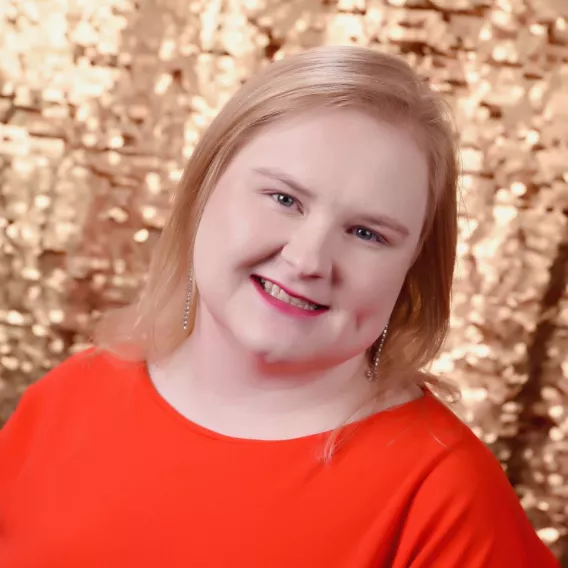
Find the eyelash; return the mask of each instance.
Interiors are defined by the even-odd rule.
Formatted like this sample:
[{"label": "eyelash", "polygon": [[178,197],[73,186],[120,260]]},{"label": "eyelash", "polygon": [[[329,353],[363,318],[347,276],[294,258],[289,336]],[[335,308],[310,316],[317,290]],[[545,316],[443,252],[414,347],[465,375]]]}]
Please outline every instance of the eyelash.
[{"label": "eyelash", "polygon": [[273,199],[280,205],[287,208],[292,208],[283,204],[279,199],[279,198],[284,197],[292,200],[297,206],[301,212],[301,208],[299,202],[293,197],[288,194],[280,192],[276,192],[269,194],[272,199]]},{"label": "eyelash", "polygon": [[[294,204],[295,204],[300,212],[302,212],[301,206],[297,199],[293,197],[286,193],[280,192],[274,192],[269,194],[272,199],[277,203],[283,207],[291,209]],[[377,232],[362,226],[356,226],[352,228],[352,235],[355,231],[362,230],[368,232],[372,238],[368,239],[358,239],[366,242],[374,242],[378,244],[388,245],[389,244],[387,240],[381,234]],[[279,199],[283,197],[292,200],[293,203],[289,206],[283,204]]]}]

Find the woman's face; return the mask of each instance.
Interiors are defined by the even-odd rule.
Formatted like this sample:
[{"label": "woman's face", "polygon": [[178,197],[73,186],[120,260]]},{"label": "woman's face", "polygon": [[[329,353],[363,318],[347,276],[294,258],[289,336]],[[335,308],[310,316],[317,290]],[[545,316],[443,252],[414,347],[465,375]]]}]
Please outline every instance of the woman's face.
[{"label": "woman's face", "polygon": [[324,366],[343,362],[365,351],[383,333],[416,250],[427,206],[428,168],[426,158],[406,129],[383,123],[358,110],[336,109],[303,114],[273,124],[256,135],[232,160],[208,201],[197,234],[194,256],[194,274],[200,294],[200,317],[206,317],[226,330],[243,348],[267,361],[297,365]]}]

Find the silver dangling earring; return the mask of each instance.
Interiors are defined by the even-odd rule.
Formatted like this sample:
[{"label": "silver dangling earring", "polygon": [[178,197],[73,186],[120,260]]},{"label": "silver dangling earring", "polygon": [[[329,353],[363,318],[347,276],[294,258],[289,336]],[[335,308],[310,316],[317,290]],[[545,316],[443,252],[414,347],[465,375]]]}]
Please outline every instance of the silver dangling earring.
[{"label": "silver dangling earring", "polygon": [[373,382],[377,380],[378,376],[378,370],[380,359],[381,354],[387,334],[388,328],[388,323],[384,329],[381,335],[379,345],[374,355],[372,364],[370,368],[366,372],[366,377],[369,382]]},{"label": "silver dangling earring", "polygon": [[183,321],[182,326],[184,331],[187,331],[188,328],[189,316],[191,308],[192,293],[193,283],[193,274],[191,268],[188,277],[188,281],[186,295],[185,307],[183,317]]}]

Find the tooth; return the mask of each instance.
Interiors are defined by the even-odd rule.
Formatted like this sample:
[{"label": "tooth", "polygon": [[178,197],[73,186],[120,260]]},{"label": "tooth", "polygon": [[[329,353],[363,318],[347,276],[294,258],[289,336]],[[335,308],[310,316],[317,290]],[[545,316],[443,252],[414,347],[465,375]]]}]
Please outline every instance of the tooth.
[{"label": "tooth", "polygon": [[281,301],[292,305],[308,311],[313,311],[317,307],[313,304],[291,296],[275,284],[265,279],[259,278],[259,280],[265,291],[275,298]]}]

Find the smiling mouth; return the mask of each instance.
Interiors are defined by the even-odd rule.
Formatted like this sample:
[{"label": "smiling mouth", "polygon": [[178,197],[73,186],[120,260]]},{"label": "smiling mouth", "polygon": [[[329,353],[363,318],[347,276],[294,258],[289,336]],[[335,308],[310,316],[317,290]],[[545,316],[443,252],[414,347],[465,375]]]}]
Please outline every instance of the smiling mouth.
[{"label": "smiling mouth", "polygon": [[308,301],[304,299],[290,295],[276,284],[270,281],[255,275],[251,276],[268,295],[282,302],[304,310],[313,312],[316,311],[321,311],[329,309],[329,307]]}]

